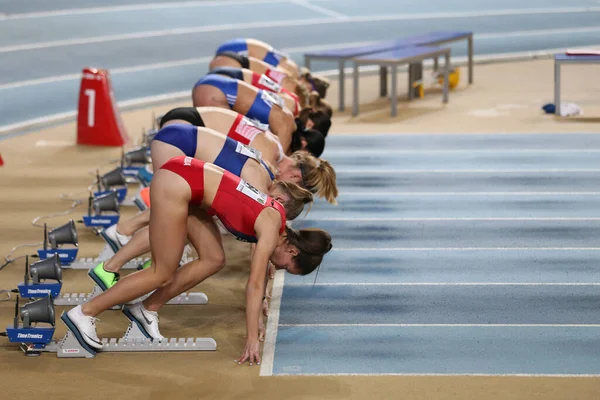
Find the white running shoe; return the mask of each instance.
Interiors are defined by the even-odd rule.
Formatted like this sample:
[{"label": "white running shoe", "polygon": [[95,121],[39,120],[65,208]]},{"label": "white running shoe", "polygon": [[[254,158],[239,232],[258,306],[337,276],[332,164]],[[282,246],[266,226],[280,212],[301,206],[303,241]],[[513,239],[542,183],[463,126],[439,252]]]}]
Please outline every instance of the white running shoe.
[{"label": "white running shoe", "polygon": [[73,332],[78,340],[79,341],[83,340],[86,344],[94,349],[100,350],[104,347],[96,332],[95,322],[98,318],[86,316],[82,313],[82,306],[78,305],[62,315],[62,319]]},{"label": "white running shoe", "polygon": [[146,310],[142,302],[137,302],[123,309],[123,313],[133,322],[137,324],[141,331],[145,333],[147,337],[157,340],[162,340],[166,338],[160,334],[159,325],[158,313],[156,312]]},{"label": "white running shoe", "polygon": [[117,231],[117,223],[104,230],[103,233],[109,239],[116,245],[117,245],[119,249],[126,245],[131,239],[131,236],[123,235]]}]

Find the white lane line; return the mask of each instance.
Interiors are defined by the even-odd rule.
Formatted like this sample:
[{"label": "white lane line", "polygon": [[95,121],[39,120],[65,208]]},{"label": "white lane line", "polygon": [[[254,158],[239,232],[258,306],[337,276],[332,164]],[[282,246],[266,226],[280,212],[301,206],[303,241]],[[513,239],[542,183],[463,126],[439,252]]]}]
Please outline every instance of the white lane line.
[{"label": "white lane line", "polygon": [[596,173],[600,172],[600,168],[553,168],[539,169],[535,168],[529,169],[396,169],[374,168],[336,168],[336,173],[339,174],[425,174],[430,173],[453,174],[463,173],[470,174],[495,173],[501,174],[508,173],[592,173]]},{"label": "white lane line", "polygon": [[[160,69],[165,69],[191,65],[200,65],[208,62],[214,57],[210,56],[202,57],[178,60],[173,61],[148,64],[110,69],[111,75]],[[55,76],[51,77],[21,81],[0,85],[0,90],[18,88],[49,83],[71,80],[76,80],[81,78],[81,73],[76,74],[71,74]],[[316,51],[335,48],[339,48],[347,46],[359,46],[372,44],[372,41],[363,41],[361,42],[356,42],[327,45],[318,45],[298,47],[283,48],[282,51],[289,53],[301,53],[311,51]]]},{"label": "white lane line", "polygon": [[345,19],[349,17],[344,14],[331,10],[309,3],[303,0],[291,0],[291,4],[292,3],[297,5],[327,16],[336,18],[337,19]]},{"label": "white lane line", "polygon": [[302,220],[302,222],[338,221],[350,221],[373,222],[415,222],[426,221],[441,222],[464,221],[600,221],[600,217],[424,217],[420,218],[410,217],[323,217],[315,220],[308,218]]},{"label": "white lane line", "polygon": [[[24,129],[36,126],[62,122],[71,120],[77,116],[77,111],[72,111],[70,112],[62,113],[46,116],[25,121],[9,125],[0,126],[0,140],[2,140],[2,134],[10,132],[15,130]],[[151,96],[123,101],[117,103],[120,109],[123,110],[134,107],[156,103],[160,103],[182,98],[189,97],[189,91],[183,92],[175,92],[161,95]]]},{"label": "white lane line", "polygon": [[531,196],[535,197],[540,196],[599,196],[600,192],[391,192],[352,192],[340,191],[340,197],[363,197],[361,196],[371,197],[428,197],[426,196],[438,197],[461,196],[459,197],[480,196]]},{"label": "white lane line", "polygon": [[489,374],[483,373],[302,373],[275,373],[274,376],[397,376],[401,377],[405,376],[410,377],[487,377],[539,377],[562,378],[596,378],[600,377],[600,374],[541,374],[503,373]]},{"label": "white lane line", "polygon": [[406,286],[410,287],[415,286],[600,286],[600,283],[596,282],[569,282],[565,283],[543,282],[382,282],[378,283],[374,282],[348,282],[316,283],[308,282],[306,283],[288,283],[286,287],[305,287],[322,286],[322,287],[337,286]]},{"label": "white lane line", "polygon": [[600,251],[600,247],[454,247],[450,248],[434,247],[389,247],[387,248],[383,247],[379,248],[375,247],[363,248],[355,247],[347,248],[339,247],[337,248],[334,246],[331,251],[352,252],[350,251],[369,252],[385,251],[410,252],[418,252],[429,251],[433,252],[440,251],[438,252],[467,251]]},{"label": "white lane line", "polygon": [[[229,24],[150,31],[73,39],[42,42],[0,47],[0,53],[87,44],[138,39],[221,31],[254,29],[331,24],[365,22],[441,19],[467,18],[494,16],[529,15],[600,12],[600,7],[567,7],[561,8],[514,9],[462,12],[437,13],[394,14],[374,16],[358,16],[343,18],[338,17],[301,19],[297,20],[261,22]],[[588,29],[598,29],[596,26]],[[587,29],[585,28],[572,28],[576,29]]]},{"label": "white lane line", "polygon": [[530,327],[546,327],[550,328],[561,327],[571,327],[600,328],[600,324],[404,324],[385,323],[381,324],[280,324],[279,327],[466,327],[464,328],[473,327],[493,328],[504,327],[513,327],[517,328]]},{"label": "white lane line", "polygon": [[260,376],[271,376],[273,373],[274,355],[279,323],[280,308],[283,289],[285,281],[285,271],[279,269],[275,274],[272,290],[264,344],[263,349],[263,353],[260,371]]},{"label": "white lane line", "polygon": [[374,149],[366,147],[361,149],[343,149],[343,148],[327,151],[325,151],[322,158],[326,159],[330,156],[358,156],[363,155],[367,156],[386,155],[409,155],[413,154],[418,155],[441,154],[522,154],[539,153],[557,155],[563,154],[600,153],[600,149],[510,149],[447,149],[443,150],[437,149],[416,149],[414,150]]},{"label": "white lane line", "polygon": [[240,5],[268,4],[279,3],[289,3],[289,0],[234,0],[224,1],[183,1],[177,2],[155,3],[136,4],[115,6],[83,8],[78,8],[37,12],[6,14],[0,14],[0,20],[15,20],[52,17],[105,13],[114,12],[167,9],[176,8],[203,7],[224,7]]}]

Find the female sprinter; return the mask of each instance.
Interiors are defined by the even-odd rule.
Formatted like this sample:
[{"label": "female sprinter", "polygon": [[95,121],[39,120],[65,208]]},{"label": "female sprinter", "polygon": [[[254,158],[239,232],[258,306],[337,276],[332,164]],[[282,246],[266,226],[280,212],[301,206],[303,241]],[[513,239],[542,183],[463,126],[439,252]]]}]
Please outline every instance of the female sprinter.
[{"label": "female sprinter", "polygon": [[[260,154],[254,149],[244,145],[211,129],[187,125],[180,125],[176,124],[165,127],[158,132],[151,144],[151,152],[154,171],[158,170],[168,159],[183,155],[214,163],[248,182],[263,192],[268,191],[275,176],[260,158]],[[89,270],[88,274],[101,289],[105,290],[115,284],[120,278],[119,271],[123,265],[132,259],[149,251],[150,247],[148,228],[142,228],[110,259]],[[293,220],[301,213],[304,206],[303,202],[311,193],[290,182],[279,182],[277,186],[284,196],[280,200],[288,212],[288,219]],[[138,219],[149,219],[150,210],[145,210],[145,216]]]},{"label": "female sprinter", "polygon": [[285,107],[283,99],[279,95],[269,91],[261,90],[251,85],[239,80],[220,75],[206,75],[197,82],[192,91],[193,107],[211,106],[231,109],[250,118],[262,124],[266,131],[267,125],[274,134],[278,136],[284,149],[290,148],[292,134],[297,130],[293,114]]},{"label": "female sprinter", "polygon": [[[278,269],[284,269],[293,274],[310,274],[321,262],[323,257],[332,247],[330,234],[318,229],[294,230],[287,227],[283,207],[275,199],[261,192],[233,174],[213,165],[190,157],[180,156],[167,161],[155,174],[151,183],[151,201],[152,205],[150,239],[152,250],[152,267],[129,275],[108,290],[83,305],[70,310],[61,317],[82,345],[100,350],[102,346],[95,329],[95,317],[100,313],[116,305],[125,303],[156,290],[144,303],[137,303],[123,311],[141,324],[148,334],[158,322],[154,311],[171,298],[214,274],[214,269],[207,268],[198,260],[177,268],[188,234],[192,242],[211,242],[210,246],[205,243],[213,262],[224,264],[223,249],[217,229],[209,215],[217,215],[231,233],[244,240],[256,242],[256,248],[252,259],[249,278],[246,287],[246,316],[247,342],[239,362],[260,363],[259,348],[259,316],[261,311],[267,265],[270,260]],[[200,222],[192,230],[188,229],[189,211],[192,207]]]},{"label": "female sprinter", "polygon": [[[290,157],[286,156],[277,137],[268,131],[262,131],[246,117],[231,110],[214,107],[179,107],[171,110],[164,114],[159,123],[159,129],[174,124],[186,124],[214,129],[243,144],[248,145],[260,151],[262,160],[276,167],[275,178],[280,181],[287,181],[295,183],[303,187],[332,204],[336,204],[336,198],[338,194],[335,171],[329,162],[317,159],[306,152],[295,152],[301,149],[313,150],[308,143],[314,137],[307,134],[302,137],[299,145],[294,144],[290,150],[294,151]],[[114,225],[103,231],[101,235],[118,249],[124,246],[135,232],[149,224],[149,212],[143,212],[128,220],[121,219],[118,224]],[[306,114],[308,124],[318,124],[322,120],[317,113]],[[116,272],[121,268],[111,262],[104,265],[110,271]]]},{"label": "female sprinter", "polygon": [[258,89],[270,91],[278,94],[283,98],[285,106],[291,111],[295,117],[299,115],[300,110],[309,105],[309,93],[302,88],[299,94],[294,93],[282,87],[270,78],[263,74],[259,74],[249,69],[226,67],[218,67],[208,72],[207,75],[215,74],[227,76],[231,78],[243,81],[250,84]]},{"label": "female sprinter", "polygon": [[[277,135],[286,154],[291,154],[291,146],[294,135],[307,134],[303,126],[300,130],[291,112],[284,106],[282,98],[276,93],[258,89],[242,81],[221,75],[206,75],[197,82],[192,92],[193,105],[197,107],[214,106],[233,110],[258,122],[264,130],[268,129]],[[324,137],[321,138],[322,145],[318,154],[312,153],[318,157],[321,153],[325,143]],[[312,134],[318,138],[318,133]]]},{"label": "female sprinter", "polygon": [[274,67],[258,59],[233,52],[226,51],[215,56],[209,66],[209,70],[214,70],[221,67],[239,68],[248,69],[260,75],[265,75],[283,88],[301,97],[306,91],[311,92],[316,91],[323,100],[330,85],[329,80],[313,75],[307,68],[303,68],[301,74],[298,79],[293,78],[287,71],[278,67]]},{"label": "female sprinter", "polygon": [[224,43],[216,50],[216,56],[224,52],[230,52],[256,58],[265,62],[275,67],[280,67],[286,70],[293,78],[297,78],[300,74],[298,66],[289,56],[275,49],[270,45],[264,42],[254,39],[237,38]]}]

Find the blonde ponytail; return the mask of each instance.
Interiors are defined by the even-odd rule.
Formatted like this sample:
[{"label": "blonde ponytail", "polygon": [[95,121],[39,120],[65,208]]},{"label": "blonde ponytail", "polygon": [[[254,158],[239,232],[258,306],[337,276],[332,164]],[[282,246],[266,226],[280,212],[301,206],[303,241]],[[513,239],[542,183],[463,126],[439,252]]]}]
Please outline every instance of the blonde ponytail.
[{"label": "blonde ponytail", "polygon": [[339,193],[337,187],[335,170],[327,160],[319,159],[302,150],[294,153],[290,156],[301,170],[303,179],[304,186],[313,193],[322,198],[324,198],[331,204],[337,205],[336,199]]}]

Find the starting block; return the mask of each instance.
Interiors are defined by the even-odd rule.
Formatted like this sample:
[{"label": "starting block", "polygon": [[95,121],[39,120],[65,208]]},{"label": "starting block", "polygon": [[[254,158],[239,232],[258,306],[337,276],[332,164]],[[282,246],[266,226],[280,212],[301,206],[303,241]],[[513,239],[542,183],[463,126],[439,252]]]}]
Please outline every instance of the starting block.
[{"label": "starting block", "polygon": [[[61,340],[52,340],[55,330],[55,311],[53,302],[51,297],[47,297],[27,304],[20,308],[17,299],[13,326],[9,326],[6,331],[10,342],[20,343],[20,347],[26,356],[40,356],[42,352],[56,353],[58,358],[94,358],[98,351],[88,346],[80,344],[76,337],[72,326],[64,318],[65,312],[61,317],[67,326],[67,333]],[[177,351],[216,351],[217,345],[215,340],[211,338],[173,338],[161,340],[154,340],[147,338],[137,324],[131,321],[123,337],[119,338],[102,339],[103,347],[101,352],[154,352]],[[36,327],[39,322],[50,324],[52,327]],[[20,318],[23,322],[22,326],[19,322]]]},{"label": "starting block", "polygon": [[[95,285],[91,293],[66,293],[58,295],[54,300],[54,305],[65,306],[77,306],[85,303],[102,293],[101,288]],[[208,303],[208,299],[205,293],[199,292],[190,292],[188,293],[183,293],[166,303],[168,305],[204,305]],[[150,293],[126,304],[131,304],[144,300],[152,294]],[[111,309],[121,309],[121,306],[116,306]]]},{"label": "starting block", "polygon": [[[70,219],[69,223],[48,232],[46,224],[44,224],[44,233],[43,248],[36,250],[41,261],[42,260],[58,255],[62,265],[64,266],[68,265],[74,261],[78,253],[78,236],[74,221]],[[70,244],[75,246],[75,248],[68,248],[58,247],[65,244]],[[51,249],[48,249],[48,244],[50,244]]]},{"label": "starting block", "polygon": [[52,342],[45,346],[41,351],[53,352],[57,353],[57,358],[94,358],[98,352],[155,352],[178,351],[216,351],[217,345],[216,341],[211,338],[171,338],[158,341],[147,338],[135,323],[130,321],[129,326],[122,338],[118,338],[102,339],[103,345],[102,350],[98,351],[86,345],[80,344],[68,323],[63,319],[68,328],[67,333],[63,339],[58,342]]}]

